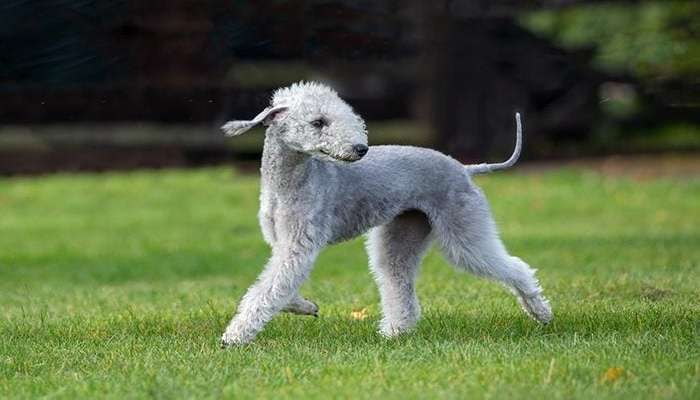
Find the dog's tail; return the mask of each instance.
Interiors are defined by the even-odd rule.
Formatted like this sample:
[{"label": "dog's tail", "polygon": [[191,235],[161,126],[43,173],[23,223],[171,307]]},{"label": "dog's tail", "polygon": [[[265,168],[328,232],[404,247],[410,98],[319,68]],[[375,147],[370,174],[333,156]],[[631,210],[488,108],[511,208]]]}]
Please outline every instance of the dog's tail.
[{"label": "dog's tail", "polygon": [[470,174],[481,174],[509,168],[515,164],[519,158],[522,147],[522,127],[520,113],[515,113],[516,125],[516,142],[514,150],[509,159],[501,163],[494,163],[492,164],[486,163],[471,165],[466,165],[465,167]]}]

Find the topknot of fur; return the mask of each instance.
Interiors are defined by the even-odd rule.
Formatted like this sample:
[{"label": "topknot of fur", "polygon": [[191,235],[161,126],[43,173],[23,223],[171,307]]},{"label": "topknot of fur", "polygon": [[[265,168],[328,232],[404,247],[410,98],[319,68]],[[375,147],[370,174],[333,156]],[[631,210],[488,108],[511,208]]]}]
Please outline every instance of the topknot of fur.
[{"label": "topknot of fur", "polygon": [[272,96],[272,106],[284,105],[292,107],[301,103],[318,101],[315,99],[324,98],[332,99],[331,98],[340,100],[340,99],[336,91],[325,85],[317,82],[309,82],[301,81],[286,87],[277,89]]}]

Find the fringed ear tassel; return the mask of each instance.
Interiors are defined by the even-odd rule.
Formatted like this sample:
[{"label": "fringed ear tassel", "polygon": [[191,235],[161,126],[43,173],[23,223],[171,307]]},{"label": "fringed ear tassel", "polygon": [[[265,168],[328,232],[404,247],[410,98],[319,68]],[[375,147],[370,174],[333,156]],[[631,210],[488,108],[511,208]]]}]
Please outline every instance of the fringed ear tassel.
[{"label": "fringed ear tassel", "polygon": [[247,131],[258,124],[253,121],[229,121],[221,127],[221,128],[226,136],[236,136],[241,134]]},{"label": "fringed ear tassel", "polygon": [[237,136],[247,131],[260,123],[270,119],[280,112],[288,108],[285,106],[277,106],[275,107],[269,107],[265,109],[252,120],[246,121],[230,121],[223,125],[221,128],[224,132],[226,136]]}]

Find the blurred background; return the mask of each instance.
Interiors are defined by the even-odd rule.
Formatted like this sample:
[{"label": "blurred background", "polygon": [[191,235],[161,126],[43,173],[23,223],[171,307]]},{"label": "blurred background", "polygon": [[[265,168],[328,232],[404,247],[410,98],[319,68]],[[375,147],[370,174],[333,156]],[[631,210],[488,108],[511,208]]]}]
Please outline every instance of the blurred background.
[{"label": "blurred background", "polygon": [[259,159],[262,143],[261,131],[226,141],[217,128],[227,119],[252,117],[265,107],[274,89],[299,80],[318,80],[332,85],[368,122],[371,143],[403,143],[437,148],[465,162],[497,161],[506,157],[513,147],[514,111],[523,112],[526,131],[525,160],[568,160],[624,154],[652,158],[672,154],[688,163],[700,149],[700,1],[498,0],[446,1],[390,0],[360,1],[74,0],[4,0],[0,5],[0,174],[9,175],[65,171],[197,166],[233,162],[245,165]]}]

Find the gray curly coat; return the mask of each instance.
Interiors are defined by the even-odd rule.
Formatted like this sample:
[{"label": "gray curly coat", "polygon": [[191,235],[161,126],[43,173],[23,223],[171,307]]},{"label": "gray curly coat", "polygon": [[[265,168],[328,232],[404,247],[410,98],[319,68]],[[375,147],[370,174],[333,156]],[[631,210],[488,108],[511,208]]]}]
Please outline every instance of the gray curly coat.
[{"label": "gray curly coat", "polygon": [[519,116],[516,150],[511,158],[504,163],[466,166],[443,154],[429,149],[404,146],[368,146],[364,121],[330,88],[316,83],[299,83],[275,92],[271,105],[251,121],[231,121],[222,128],[229,135],[238,135],[261,123],[267,126],[262,162],[262,183],[259,218],[264,238],[272,248],[272,255],[257,281],[242,298],[237,311],[222,337],[222,346],[243,344],[251,341],[279,311],[288,311],[300,314],[318,315],[317,305],[299,295],[299,288],[309,275],[317,255],[324,246],[350,239],[369,231],[367,246],[372,271],[380,290],[383,317],[378,330],[383,336],[392,337],[413,329],[419,319],[420,308],[415,289],[415,280],[422,257],[432,242],[436,241],[449,261],[455,266],[502,283],[513,292],[526,312],[542,324],[551,321],[552,312],[532,269],[522,260],[508,254],[500,239],[484,193],[472,182],[471,175],[509,167],[517,160],[521,145],[521,130]]}]

